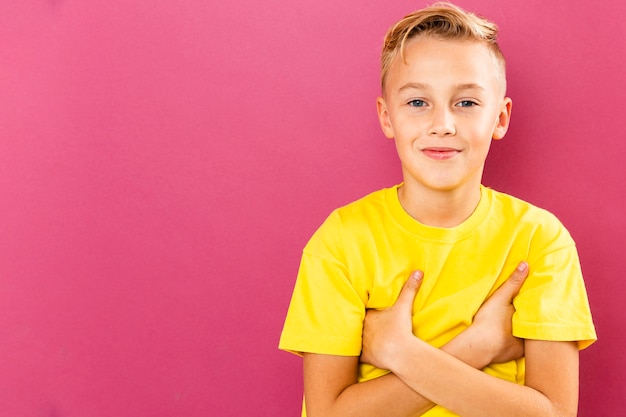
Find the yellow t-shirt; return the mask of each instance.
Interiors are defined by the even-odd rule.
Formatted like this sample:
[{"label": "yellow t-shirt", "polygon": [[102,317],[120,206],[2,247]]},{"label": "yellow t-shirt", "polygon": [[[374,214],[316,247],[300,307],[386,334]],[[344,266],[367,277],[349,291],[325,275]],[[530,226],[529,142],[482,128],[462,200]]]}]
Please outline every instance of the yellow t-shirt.
[{"label": "yellow t-shirt", "polygon": [[[360,356],[362,327],[366,309],[385,309],[395,302],[403,284],[413,270],[423,270],[424,278],[414,303],[413,330],[416,336],[436,347],[441,347],[469,326],[481,305],[508,277],[520,261],[528,261],[531,273],[514,301],[513,334],[519,338],[559,341],[578,341],[580,350],[587,347],[596,337],[575,245],[569,234],[555,216],[528,203],[481,186],[481,199],[473,214],[460,225],[452,228],[440,228],[423,225],[406,213],[400,204],[396,186],[375,192],[333,212],[316,232],[305,247],[297,280],[279,344],[280,349],[298,353],[305,352],[351,356]],[[524,359],[487,367],[483,370],[492,375],[519,383],[524,381]],[[388,372],[366,364],[359,364],[359,382],[375,378]],[[455,415],[437,405],[424,416]]]}]

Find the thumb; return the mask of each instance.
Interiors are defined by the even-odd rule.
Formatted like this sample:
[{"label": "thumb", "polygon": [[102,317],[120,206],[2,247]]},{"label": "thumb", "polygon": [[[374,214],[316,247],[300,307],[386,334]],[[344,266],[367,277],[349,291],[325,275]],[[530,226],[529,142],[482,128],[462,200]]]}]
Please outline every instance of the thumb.
[{"label": "thumb", "polygon": [[500,298],[507,303],[510,303],[513,299],[516,296],[528,275],[528,264],[524,262],[521,262],[501,287],[495,292],[493,296]]},{"label": "thumb", "polygon": [[405,305],[412,310],[413,303],[416,295],[421,285],[423,276],[423,271],[414,271],[410,276],[403,286],[396,302],[394,305],[404,306]]}]

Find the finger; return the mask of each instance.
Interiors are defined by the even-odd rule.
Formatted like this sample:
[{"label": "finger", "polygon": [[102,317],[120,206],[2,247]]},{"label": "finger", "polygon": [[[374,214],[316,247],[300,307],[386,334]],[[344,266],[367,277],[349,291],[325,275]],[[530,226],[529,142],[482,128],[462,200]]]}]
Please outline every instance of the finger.
[{"label": "finger", "polygon": [[423,271],[414,271],[410,276],[403,286],[395,305],[407,305],[412,310],[413,303],[416,295],[421,285],[423,276]]},{"label": "finger", "polygon": [[504,299],[508,302],[511,302],[515,296],[516,296],[528,275],[529,268],[527,262],[521,262],[501,287],[495,292],[493,296],[498,297]]}]

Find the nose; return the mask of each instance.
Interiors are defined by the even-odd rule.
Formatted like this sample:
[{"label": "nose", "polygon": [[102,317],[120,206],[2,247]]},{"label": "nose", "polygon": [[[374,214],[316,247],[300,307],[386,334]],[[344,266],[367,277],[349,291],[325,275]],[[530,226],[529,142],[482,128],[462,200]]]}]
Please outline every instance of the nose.
[{"label": "nose", "polygon": [[429,129],[429,134],[436,136],[447,136],[454,135],[456,132],[455,122],[454,117],[452,113],[449,108],[443,107],[433,108],[431,115],[431,121]]}]

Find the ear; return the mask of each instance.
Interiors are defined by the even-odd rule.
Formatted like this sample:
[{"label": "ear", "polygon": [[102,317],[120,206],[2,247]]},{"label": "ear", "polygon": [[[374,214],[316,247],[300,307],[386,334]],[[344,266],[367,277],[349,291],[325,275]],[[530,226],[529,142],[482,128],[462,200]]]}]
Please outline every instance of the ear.
[{"label": "ear", "polygon": [[395,137],[392,126],[390,120],[390,116],[388,111],[387,106],[383,97],[378,97],[376,102],[378,115],[380,124],[383,132],[387,138],[392,139]]},{"label": "ear", "polygon": [[512,106],[512,101],[509,97],[505,97],[503,100],[500,111],[498,115],[492,136],[494,140],[498,140],[502,139],[505,135],[508,129],[510,121]]}]

